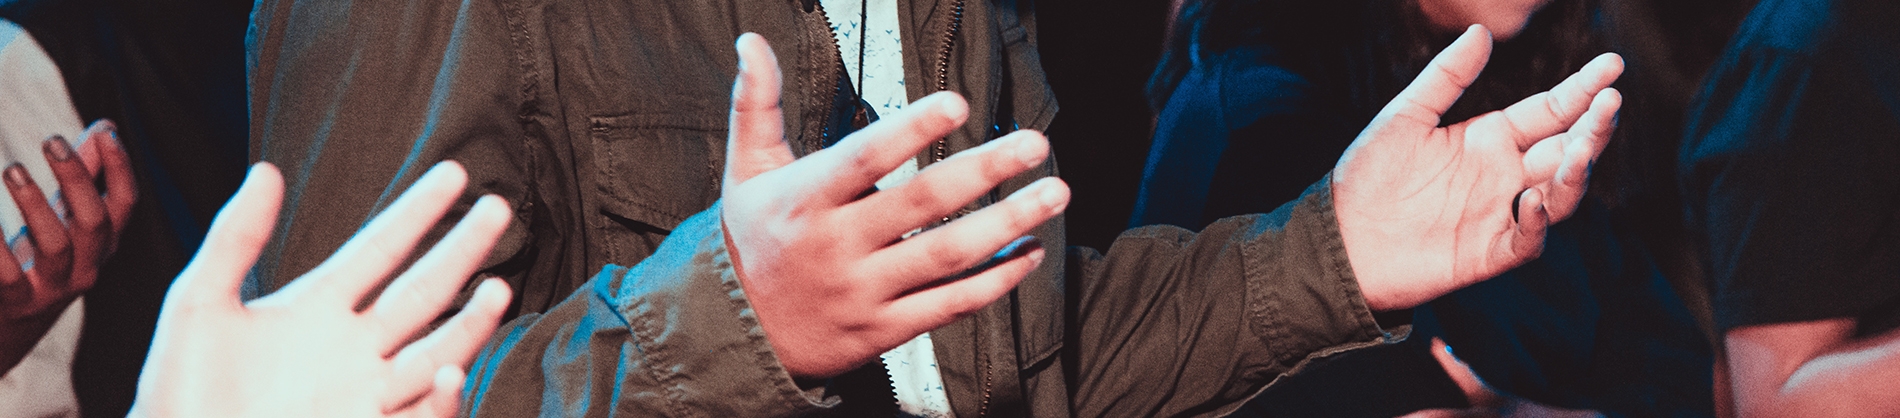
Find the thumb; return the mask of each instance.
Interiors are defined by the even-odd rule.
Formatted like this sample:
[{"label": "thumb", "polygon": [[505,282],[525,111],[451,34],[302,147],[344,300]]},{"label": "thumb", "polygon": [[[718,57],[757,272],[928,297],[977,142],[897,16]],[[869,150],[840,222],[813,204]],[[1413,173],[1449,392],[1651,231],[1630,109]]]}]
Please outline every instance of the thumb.
[{"label": "thumb", "polygon": [[277,169],[268,162],[254,165],[242,186],[216,217],[201,248],[177,279],[167,298],[166,304],[183,303],[206,305],[238,304],[238,293],[243,280],[272,234],[283,191],[283,180]]},{"label": "thumb", "polygon": [[754,33],[740,35],[736,43],[739,59],[739,73],[734,87],[723,190],[728,190],[760,174],[788,164],[795,159],[784,140],[783,114],[780,105],[781,76],[774,53],[763,37]]},{"label": "thumb", "polygon": [[1468,30],[1431,61],[1419,76],[1395,97],[1379,114],[1379,118],[1399,117],[1427,122],[1436,127],[1441,116],[1452,106],[1462,93],[1478,76],[1487,62],[1491,47],[1491,33],[1481,25],[1472,25]]}]

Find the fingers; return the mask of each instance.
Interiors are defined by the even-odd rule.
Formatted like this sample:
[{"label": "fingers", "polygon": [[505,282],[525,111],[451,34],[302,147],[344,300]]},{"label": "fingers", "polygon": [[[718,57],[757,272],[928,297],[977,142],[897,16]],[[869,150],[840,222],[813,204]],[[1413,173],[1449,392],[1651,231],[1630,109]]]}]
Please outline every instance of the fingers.
[{"label": "fingers", "polygon": [[1598,57],[1549,91],[1531,96],[1504,109],[1502,121],[1509,137],[1516,141],[1519,150],[1525,150],[1543,139],[1566,131],[1581,117],[1597,95],[1619,77],[1623,68],[1623,60],[1615,53],[1607,53]]},{"label": "fingers", "polygon": [[1524,178],[1520,187],[1545,187],[1557,172],[1565,157],[1565,146],[1572,142],[1564,136],[1556,136],[1547,140],[1538,142],[1525,152],[1522,158],[1522,163],[1524,167]]},{"label": "fingers", "polygon": [[96,154],[97,169],[91,168],[92,163],[88,163],[90,169],[103,176],[106,188],[103,199],[107,215],[112,229],[111,236],[116,239],[127,225],[132,209],[138,198],[138,190],[130,159],[109,122],[101,120],[94,127],[105,126],[94,130],[87,142],[81,146],[82,160],[86,160],[85,154]]},{"label": "fingers", "polygon": [[438,164],[422,176],[400,197],[340,248],[336,253],[309,273],[316,280],[297,280],[279,291],[292,299],[308,294],[331,301],[339,301],[353,305],[377,285],[383,282],[389,272],[406,260],[416,244],[439,220],[459,196],[466,182],[466,174],[458,163],[446,161]]},{"label": "fingers", "polygon": [[1000,247],[1022,236],[1061,212],[1069,201],[1069,191],[1064,183],[1057,178],[1044,178],[1014,193],[1002,201],[941,227],[930,230],[873,254],[861,268],[870,269],[867,276],[887,278],[879,283],[887,294],[896,295],[913,292],[920,287],[933,285],[945,278],[955,275],[986,260]]},{"label": "fingers", "polygon": [[1593,99],[1588,112],[1567,134],[1563,153],[1561,166],[1557,168],[1548,188],[1551,192],[1546,205],[1550,209],[1552,222],[1562,221],[1574,214],[1587,188],[1587,180],[1590,169],[1597,157],[1608,145],[1615,127],[1615,116],[1621,104],[1621,96],[1617,90],[1611,88],[1603,90]]},{"label": "fingers", "polygon": [[925,147],[946,135],[964,122],[968,114],[967,103],[954,93],[936,93],[919,100],[895,115],[875,122],[831,147],[808,156],[806,165],[814,169],[813,178],[832,180],[807,182],[808,190],[800,190],[801,194],[817,197],[820,203],[841,204],[855,199],[873,186],[875,182],[912,158]]},{"label": "fingers", "polygon": [[879,240],[876,245],[887,243],[904,233],[925,225],[955,211],[994,188],[998,184],[1042,163],[1049,153],[1049,143],[1041,134],[1033,131],[1019,131],[975,148],[958,153],[943,161],[928,167],[902,186],[875,194],[847,208],[849,218],[862,220],[868,236]]},{"label": "fingers", "polygon": [[79,151],[80,159],[91,174],[99,173],[104,158],[101,146],[116,147],[105,143],[116,143],[116,125],[111,121],[104,119],[99,119],[89,126],[82,132],[79,145],[74,148]]},{"label": "fingers", "polygon": [[911,338],[937,328],[973,313],[1005,295],[1041,263],[1046,254],[1044,250],[1038,247],[1029,250],[1025,255],[964,279],[949,282],[911,294],[892,302],[880,316],[890,321],[889,325],[894,332],[890,335],[893,340],[883,342],[893,347]]},{"label": "fingers", "polygon": [[415,416],[425,418],[446,418],[454,416],[459,410],[459,403],[465,378],[465,374],[457,367],[444,367],[436,373],[434,389],[417,407]]},{"label": "fingers", "polygon": [[382,335],[391,347],[403,343],[442,312],[479,266],[510,221],[510,211],[502,199],[495,196],[485,196],[479,200],[457,226],[442,238],[437,245],[392,283],[369,310],[383,331]]},{"label": "fingers", "polygon": [[27,234],[37,251],[28,275],[29,280],[36,280],[35,287],[43,289],[63,288],[73,262],[73,251],[66,226],[54,212],[48,200],[22,165],[16,163],[5,169],[3,176],[11,195],[21,212],[28,230]]},{"label": "fingers", "polygon": [[1379,114],[1380,118],[1392,117],[1411,119],[1437,126],[1440,118],[1456,101],[1462,93],[1478,76],[1487,62],[1491,47],[1491,36],[1489,31],[1480,25],[1472,25],[1467,31],[1432,60],[1418,77],[1396,96]]},{"label": "fingers", "polygon": [[782,110],[780,106],[781,76],[774,53],[763,37],[752,32],[740,36],[736,43],[740,64],[733,94],[727,160],[724,183],[727,190],[762,173],[792,163],[794,157],[784,140]]},{"label": "fingers", "polygon": [[497,278],[483,281],[464,309],[428,336],[409,345],[398,352],[394,359],[394,369],[389,400],[398,404],[385,405],[386,410],[399,407],[401,402],[414,399],[430,387],[430,373],[443,367],[461,368],[467,365],[496,328],[503,311],[509,304],[510,294],[507,285]]},{"label": "fingers", "polygon": [[[1511,236],[1509,249],[1513,253],[1506,259],[1511,261],[1510,265],[1500,267],[1499,272],[1516,266],[1535,258],[1540,255],[1543,247],[1546,230],[1551,221],[1545,205],[1545,197],[1538,188],[1530,188],[1521,193],[1518,203],[1515,233]],[[1485,274],[1487,278],[1495,274]]]},{"label": "fingers", "polygon": [[[0,318],[11,317],[11,313],[32,312],[39,309],[35,295],[38,291],[34,284],[22,270],[18,261],[12,251],[0,251]],[[0,249],[7,249],[1,245]]]},{"label": "fingers", "polygon": [[104,203],[94,187],[91,175],[76,153],[64,139],[56,136],[43,142],[43,152],[60,187],[59,195],[69,210],[70,229],[68,234],[72,249],[71,263],[74,268],[71,286],[81,289],[89,288],[95,278],[93,272],[116,236],[111,233],[113,229]]},{"label": "fingers", "polygon": [[252,167],[241,187],[215,218],[199,251],[175,281],[166,299],[166,304],[181,303],[200,306],[237,305],[240,287],[245,276],[270,238],[281,203],[283,184],[281,173],[270,163],[258,163]]},{"label": "fingers", "polygon": [[[462,389],[466,375],[460,368],[446,366],[436,370],[432,377],[432,388],[421,398],[396,412],[390,416],[405,418],[444,418],[451,417],[458,413]],[[388,414],[393,411],[384,411]]]}]

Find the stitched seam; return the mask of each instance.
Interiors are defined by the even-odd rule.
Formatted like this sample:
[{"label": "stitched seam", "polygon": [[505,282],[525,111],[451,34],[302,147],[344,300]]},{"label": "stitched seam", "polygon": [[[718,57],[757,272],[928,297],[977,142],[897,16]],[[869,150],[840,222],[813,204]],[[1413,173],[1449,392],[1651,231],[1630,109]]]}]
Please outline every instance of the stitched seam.
[{"label": "stitched seam", "polygon": [[663,403],[673,416],[703,416],[690,410],[683,400],[685,395],[677,373],[669,373],[663,365],[671,364],[668,347],[656,342],[656,335],[664,329],[664,318],[654,318],[660,310],[656,309],[648,309],[629,320],[629,330],[638,342],[640,351],[647,359],[643,364],[644,371],[661,387],[665,394]]},{"label": "stitched seam", "polygon": [[1374,330],[1373,336],[1381,338],[1386,337],[1384,330],[1380,328],[1370,314],[1371,309],[1367,306],[1344,246],[1333,202],[1331,182],[1333,177],[1329,174],[1321,180],[1321,185],[1313,197],[1316,201],[1317,207],[1315,211],[1319,216],[1319,227],[1312,230],[1313,238],[1328,255],[1330,273],[1339,278],[1335,283],[1340,286],[1343,294],[1353,306],[1353,316],[1360,328]]},{"label": "stitched seam", "polygon": [[[719,271],[721,285],[728,296],[729,307],[738,319],[743,333],[753,347],[759,347],[752,352],[758,367],[771,377],[784,376],[789,380],[789,374],[778,361],[755,313],[751,308],[742,286],[736,276],[736,268],[732,265],[729,253],[723,242],[723,234],[713,238],[711,260],[714,269]],[[781,384],[774,384],[777,393],[783,405],[799,411],[813,409],[811,403],[804,394],[795,387]],[[723,229],[723,219],[715,217],[720,223]],[[720,206],[715,205],[713,210],[720,210]]]}]

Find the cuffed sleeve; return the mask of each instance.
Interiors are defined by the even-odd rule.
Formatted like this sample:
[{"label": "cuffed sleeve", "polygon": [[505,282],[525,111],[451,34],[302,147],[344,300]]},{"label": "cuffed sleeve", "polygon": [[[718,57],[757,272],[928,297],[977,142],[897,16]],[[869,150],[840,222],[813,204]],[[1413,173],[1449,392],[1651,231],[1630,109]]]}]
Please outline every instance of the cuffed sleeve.
[{"label": "cuffed sleeve", "polygon": [[1070,404],[1077,415],[1201,416],[1227,414],[1281,376],[1294,373],[1312,359],[1402,339],[1409,328],[1385,331],[1375,323],[1347,260],[1333,210],[1329,178],[1315,185],[1303,197],[1268,214],[1233,217],[1215,222],[1198,234],[1170,226],[1143,227],[1123,234],[1106,255],[1082,248],[1069,252],[1069,284],[1079,290],[1074,309],[1076,336],[1071,345],[1076,393]]},{"label": "cuffed sleeve", "polygon": [[818,390],[802,391],[778,361],[735,274],[724,244],[718,205],[685,221],[650,258],[631,268],[610,265],[587,283],[585,288],[543,315],[525,316],[504,327],[471,368],[465,403],[469,417],[636,417],[661,416],[746,417],[796,416],[834,406],[838,401]]}]

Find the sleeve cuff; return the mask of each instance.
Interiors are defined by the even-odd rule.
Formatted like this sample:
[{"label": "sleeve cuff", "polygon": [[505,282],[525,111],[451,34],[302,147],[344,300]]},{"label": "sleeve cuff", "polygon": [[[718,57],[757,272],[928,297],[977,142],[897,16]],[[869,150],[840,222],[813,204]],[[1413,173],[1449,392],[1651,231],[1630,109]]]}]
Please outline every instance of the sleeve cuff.
[{"label": "sleeve cuff", "polygon": [[1262,218],[1256,228],[1282,227],[1278,239],[1255,239],[1246,243],[1246,269],[1250,314],[1254,329],[1283,361],[1296,369],[1312,358],[1328,356],[1355,349],[1402,341],[1410,332],[1410,325],[1386,329],[1380,327],[1363,296],[1344,247],[1332,199],[1329,175],[1309,188],[1301,198]]}]

